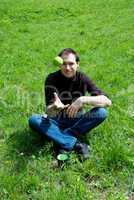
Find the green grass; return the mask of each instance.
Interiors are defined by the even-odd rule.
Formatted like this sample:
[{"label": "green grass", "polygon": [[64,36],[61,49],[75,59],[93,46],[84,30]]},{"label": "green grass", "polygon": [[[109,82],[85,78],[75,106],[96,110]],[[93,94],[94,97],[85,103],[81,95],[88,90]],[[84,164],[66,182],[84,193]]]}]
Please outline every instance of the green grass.
[{"label": "green grass", "polygon": [[[26,199],[39,200],[70,200],[68,199],[77,200],[122,200],[129,199],[134,192],[134,127],[133,123],[134,119],[134,28],[134,0],[95,0],[76,0],[70,1],[62,0],[52,1],[44,0],[22,0],[21,2],[17,0],[0,0],[0,199],[5,200],[22,200]],[[91,158],[82,164],[74,153],[72,159],[63,167],[57,169],[53,154],[53,144],[44,141],[35,133],[30,130],[27,122],[32,113],[40,113],[44,112],[44,95],[43,86],[45,77],[51,72],[57,70],[52,64],[53,59],[61,49],[67,47],[71,47],[75,49],[79,52],[81,59],[81,69],[91,77],[96,83],[101,88],[108,93],[114,105],[109,109],[109,118],[99,127],[94,130],[86,139],[91,147]]]}]

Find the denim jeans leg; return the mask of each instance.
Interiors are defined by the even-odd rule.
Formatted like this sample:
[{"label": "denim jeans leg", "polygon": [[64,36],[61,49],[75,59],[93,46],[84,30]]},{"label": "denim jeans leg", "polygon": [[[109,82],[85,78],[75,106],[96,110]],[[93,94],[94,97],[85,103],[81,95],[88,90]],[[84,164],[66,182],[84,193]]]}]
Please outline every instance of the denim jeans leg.
[{"label": "denim jeans leg", "polygon": [[49,118],[44,118],[40,115],[33,115],[33,116],[29,118],[29,126],[34,130],[42,134],[43,134],[56,143],[62,148],[68,150],[72,150],[72,149],[75,144],[77,140],[78,139],[73,136],[67,135],[66,136],[63,132],[59,127],[57,122]]},{"label": "denim jeans leg", "polygon": [[64,130],[64,131],[66,134],[69,133],[77,137],[79,137],[81,135],[86,133],[100,124],[107,118],[107,110],[104,108],[100,107],[96,107],[92,109],[88,112],[81,116],[81,118],[71,127]]}]

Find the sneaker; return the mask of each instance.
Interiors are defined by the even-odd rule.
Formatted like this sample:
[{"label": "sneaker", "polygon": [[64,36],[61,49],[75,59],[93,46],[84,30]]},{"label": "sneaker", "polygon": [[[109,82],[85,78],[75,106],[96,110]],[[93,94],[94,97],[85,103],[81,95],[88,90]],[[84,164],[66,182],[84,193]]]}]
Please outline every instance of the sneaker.
[{"label": "sneaker", "polygon": [[89,158],[89,146],[88,145],[84,143],[76,142],[75,146],[75,150],[77,153],[82,155],[84,159],[85,160]]}]

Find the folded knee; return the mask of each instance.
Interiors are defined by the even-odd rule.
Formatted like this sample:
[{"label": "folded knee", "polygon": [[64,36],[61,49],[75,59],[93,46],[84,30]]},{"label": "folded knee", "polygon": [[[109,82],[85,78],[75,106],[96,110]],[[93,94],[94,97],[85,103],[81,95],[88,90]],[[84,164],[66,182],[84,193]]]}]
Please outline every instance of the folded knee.
[{"label": "folded knee", "polygon": [[29,121],[28,119],[29,125],[30,127],[34,127],[37,126],[40,120],[40,117],[37,115],[32,115],[29,119]]},{"label": "folded knee", "polygon": [[107,112],[106,108],[100,107],[99,109],[98,107],[97,114],[98,118],[102,119],[100,120],[105,120],[106,119],[108,115],[108,110]]},{"label": "folded knee", "polygon": [[108,112],[106,108],[100,107],[96,107],[98,108],[93,108],[93,113],[94,117],[98,118],[103,121],[104,120],[108,117]]},{"label": "folded knee", "polygon": [[100,116],[102,119],[106,119],[108,116],[108,112],[106,108],[100,108]]}]

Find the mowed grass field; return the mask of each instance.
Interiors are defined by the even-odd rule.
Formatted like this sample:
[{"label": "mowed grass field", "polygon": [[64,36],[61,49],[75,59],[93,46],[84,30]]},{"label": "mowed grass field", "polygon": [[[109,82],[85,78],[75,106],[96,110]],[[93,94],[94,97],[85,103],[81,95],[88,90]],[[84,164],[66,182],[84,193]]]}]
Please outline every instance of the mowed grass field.
[{"label": "mowed grass field", "polygon": [[[134,191],[134,1],[132,0],[68,0],[50,0],[0,0],[0,200],[7,200],[101,200],[121,200],[132,199]],[[46,141],[40,136],[29,129],[28,124],[28,118],[34,113],[42,113],[45,111],[44,88],[44,80],[49,73],[58,69],[53,64],[53,59],[61,49],[69,46],[79,52],[81,60],[80,69],[88,75],[96,82],[97,86],[106,92],[112,100],[113,104],[109,109],[109,117],[102,125],[91,131],[89,135],[86,137],[86,141],[91,147],[90,159],[82,163],[80,162],[75,153],[72,153],[69,162],[58,168],[56,162],[54,155],[53,144]]]}]

